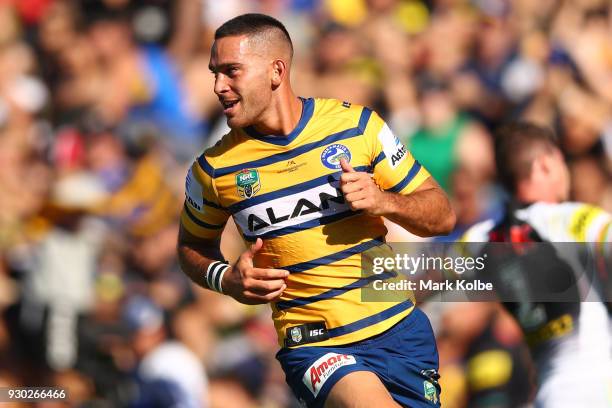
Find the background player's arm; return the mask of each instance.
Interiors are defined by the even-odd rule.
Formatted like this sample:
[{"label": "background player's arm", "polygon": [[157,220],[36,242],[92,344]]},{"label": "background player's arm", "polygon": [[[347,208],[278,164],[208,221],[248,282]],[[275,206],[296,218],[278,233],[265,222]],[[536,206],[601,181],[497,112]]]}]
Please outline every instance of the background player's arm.
[{"label": "background player's arm", "polygon": [[373,216],[383,216],[415,234],[421,236],[447,235],[454,227],[456,218],[446,194],[435,181],[430,177],[424,180],[414,191],[406,195],[381,190],[376,184],[370,175],[364,172],[356,172],[343,158],[341,164],[343,171],[341,178],[341,187],[347,201],[353,210],[361,210]]}]

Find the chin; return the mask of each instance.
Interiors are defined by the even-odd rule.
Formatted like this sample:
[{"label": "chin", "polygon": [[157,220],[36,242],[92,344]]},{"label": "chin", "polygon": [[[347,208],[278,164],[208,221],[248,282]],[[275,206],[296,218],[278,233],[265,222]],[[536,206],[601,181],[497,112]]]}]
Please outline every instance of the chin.
[{"label": "chin", "polygon": [[245,122],[248,122],[238,117],[228,117],[227,120],[227,125],[231,128],[241,128],[245,127],[249,125],[250,124]]},{"label": "chin", "polygon": [[242,127],[239,120],[238,119],[234,117],[230,118],[228,117],[226,121],[228,126],[231,128],[238,128]]}]

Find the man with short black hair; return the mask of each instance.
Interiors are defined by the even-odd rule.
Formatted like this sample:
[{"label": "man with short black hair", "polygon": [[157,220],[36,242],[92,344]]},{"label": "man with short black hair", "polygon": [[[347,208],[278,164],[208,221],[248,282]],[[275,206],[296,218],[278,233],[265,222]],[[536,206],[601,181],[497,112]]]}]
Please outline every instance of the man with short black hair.
[{"label": "man with short black hair", "polygon": [[[518,199],[525,202],[530,202],[534,201],[532,197],[536,192],[540,201],[545,194],[547,200],[558,202],[567,200],[569,196],[569,175],[555,135],[551,129],[526,122],[518,122],[505,125],[498,130],[495,146],[496,165],[498,177],[508,191],[516,194]],[[551,164],[555,167],[549,172],[554,178],[551,183],[539,183],[538,188],[533,188],[530,180],[534,170],[538,171],[541,165],[550,166]]]},{"label": "man with short black hair", "polygon": [[[368,108],[330,99],[297,98],[291,88],[290,75],[292,43],[283,24],[268,16],[248,13],[228,21],[216,31],[209,67],[215,77],[215,92],[223,106],[231,131],[216,145],[199,156],[187,174],[186,195],[179,238],[179,257],[183,270],[199,285],[228,295],[246,304],[270,303],[281,349],[277,355],[295,395],[310,407],[398,407],[439,407],[438,358],[433,333],[426,317],[408,297],[402,301],[363,302],[358,290],[374,280],[394,278],[393,270],[369,278],[362,275],[361,260],[373,253],[392,256],[386,243],[382,215],[416,234],[427,236],[449,233],[456,221],[445,193],[393,134],[381,118]],[[231,215],[246,242],[252,243],[233,266],[224,261],[219,249],[219,238],[226,221]]]}]

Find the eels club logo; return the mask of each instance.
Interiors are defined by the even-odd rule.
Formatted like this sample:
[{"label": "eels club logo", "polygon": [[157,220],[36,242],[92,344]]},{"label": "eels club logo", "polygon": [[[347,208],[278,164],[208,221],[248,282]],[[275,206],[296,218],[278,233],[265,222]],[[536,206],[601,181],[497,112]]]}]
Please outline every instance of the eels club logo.
[{"label": "eels club logo", "polygon": [[348,148],[341,144],[332,144],[324,149],[321,155],[321,161],[323,165],[331,169],[341,169],[340,161],[343,157],[349,163],[351,159],[351,154]]}]

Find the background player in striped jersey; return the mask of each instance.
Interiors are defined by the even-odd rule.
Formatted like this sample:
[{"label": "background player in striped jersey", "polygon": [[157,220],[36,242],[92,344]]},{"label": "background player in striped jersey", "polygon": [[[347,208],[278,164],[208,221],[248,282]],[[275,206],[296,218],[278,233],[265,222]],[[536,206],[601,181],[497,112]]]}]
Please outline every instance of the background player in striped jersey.
[{"label": "background player in striped jersey", "polygon": [[[612,257],[612,215],[595,206],[577,202],[568,202],[570,187],[569,171],[555,137],[551,130],[529,123],[516,123],[500,128],[496,142],[496,162],[500,179],[513,197],[504,218],[497,222],[490,220],[477,224],[467,231],[463,240],[473,242],[511,242],[521,246],[521,256],[513,252],[495,260],[489,257],[489,263],[493,265],[486,275],[487,280],[493,282],[503,298],[513,300],[504,304],[522,328],[537,369],[538,387],[535,403],[537,408],[590,407],[609,407],[611,403],[612,365],[609,309],[603,304],[609,297],[599,278],[609,281],[609,265],[592,273],[593,255],[584,256],[588,249],[604,262]],[[565,293],[562,301],[544,301],[554,290]],[[547,242],[564,243],[551,251]],[[572,242],[586,244],[570,246]]]},{"label": "background player in striped jersey", "polygon": [[[381,216],[386,217],[414,233],[425,236],[449,233],[456,219],[443,191],[393,134],[381,118],[369,109],[334,100],[295,97],[290,84],[290,68],[293,51],[288,33],[281,23],[265,15],[247,14],[228,21],[216,31],[209,67],[215,76],[215,90],[232,130],[214,147],[204,152],[189,169],[179,242],[179,256],[183,270],[199,285],[230,295],[241,303],[271,303],[281,351],[277,354],[293,392],[309,406],[439,406],[437,350],[429,322],[408,297],[399,301],[363,302],[358,289],[371,282],[375,276],[362,276],[361,258],[390,251],[384,243],[385,228]],[[228,217],[232,216],[245,241],[253,244],[232,266],[224,262],[219,250],[219,236]],[[394,278],[391,271],[375,278]]]}]

